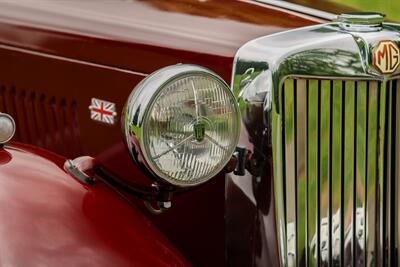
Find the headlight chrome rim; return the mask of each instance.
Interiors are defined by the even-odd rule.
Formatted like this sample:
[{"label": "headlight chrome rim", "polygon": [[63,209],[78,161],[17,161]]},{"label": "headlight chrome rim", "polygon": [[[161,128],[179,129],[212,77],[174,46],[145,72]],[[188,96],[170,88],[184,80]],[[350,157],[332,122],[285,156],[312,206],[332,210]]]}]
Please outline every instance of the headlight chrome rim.
[{"label": "headlight chrome rim", "polygon": [[[148,173],[159,182],[180,187],[189,187],[199,185],[208,181],[219,173],[229,161],[239,140],[240,130],[240,111],[234,95],[230,88],[223,79],[213,72],[203,67],[185,64],[180,64],[163,68],[150,75],[137,85],[131,94],[125,107],[122,118],[122,125],[125,136],[125,142],[129,150],[131,156],[147,174]],[[235,127],[231,143],[236,145],[229,148],[228,156],[222,159],[218,163],[218,167],[200,178],[193,180],[189,179],[185,180],[180,180],[173,178],[162,172],[149,154],[149,149],[146,143],[146,138],[150,138],[146,134],[149,118],[157,99],[163,91],[168,85],[187,77],[196,76],[196,75],[211,79],[218,84],[227,95],[232,104]],[[133,125],[135,130],[130,126]]]}]

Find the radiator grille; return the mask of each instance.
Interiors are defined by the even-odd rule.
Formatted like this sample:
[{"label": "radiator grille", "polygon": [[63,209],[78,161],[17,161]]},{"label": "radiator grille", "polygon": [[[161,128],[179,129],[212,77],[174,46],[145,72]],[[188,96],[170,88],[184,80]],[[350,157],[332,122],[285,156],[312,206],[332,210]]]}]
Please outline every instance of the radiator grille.
[{"label": "radiator grille", "polygon": [[385,82],[344,80],[319,80],[292,78],[284,82],[279,98],[279,102],[272,114],[272,130],[274,162],[275,196],[277,200],[277,221],[282,261],[288,266],[394,266],[397,257],[395,252],[396,242],[396,198],[398,155],[398,121],[400,109],[396,101],[400,90],[400,83],[395,80]]},{"label": "radiator grille", "polygon": [[0,86],[0,111],[5,112],[13,116],[16,122],[17,129],[15,137],[13,140],[38,146],[50,150],[67,157],[71,157],[79,155],[81,151],[76,101],[72,100],[69,101],[63,98],[59,99],[32,91],[24,90],[19,90],[13,87]]}]

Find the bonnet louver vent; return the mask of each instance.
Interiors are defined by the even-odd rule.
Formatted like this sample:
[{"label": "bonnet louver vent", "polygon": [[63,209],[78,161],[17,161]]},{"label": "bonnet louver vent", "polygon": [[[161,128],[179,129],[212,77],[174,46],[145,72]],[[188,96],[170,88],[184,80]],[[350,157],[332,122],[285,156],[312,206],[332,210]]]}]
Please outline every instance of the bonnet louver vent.
[{"label": "bonnet louver vent", "polygon": [[16,122],[17,126],[16,134],[14,140],[42,147],[68,157],[79,155],[81,151],[80,140],[77,116],[77,109],[75,101],[68,101],[65,99],[59,99],[35,92],[25,90],[21,90],[11,87],[0,86],[0,111],[8,113],[13,116]]}]

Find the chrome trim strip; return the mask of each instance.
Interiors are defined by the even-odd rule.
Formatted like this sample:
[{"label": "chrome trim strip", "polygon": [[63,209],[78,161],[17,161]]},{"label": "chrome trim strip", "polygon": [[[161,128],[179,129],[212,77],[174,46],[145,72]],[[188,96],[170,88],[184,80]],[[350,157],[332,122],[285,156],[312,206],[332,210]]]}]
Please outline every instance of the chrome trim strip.
[{"label": "chrome trim strip", "polygon": [[85,65],[91,67],[99,68],[108,70],[112,71],[121,72],[125,73],[144,77],[148,76],[148,74],[140,72],[133,71],[128,69],[121,68],[109,65],[104,65],[92,62],[61,56],[55,55],[50,54],[29,49],[15,47],[10,45],[2,44],[0,44],[0,49],[4,49],[9,50],[20,53],[26,53],[31,55],[49,58],[68,62],[73,63]]},{"label": "chrome trim strip", "polygon": [[266,4],[277,7],[286,9],[297,12],[316,17],[332,21],[336,19],[336,15],[332,13],[312,8],[280,0],[254,0],[252,1]]}]

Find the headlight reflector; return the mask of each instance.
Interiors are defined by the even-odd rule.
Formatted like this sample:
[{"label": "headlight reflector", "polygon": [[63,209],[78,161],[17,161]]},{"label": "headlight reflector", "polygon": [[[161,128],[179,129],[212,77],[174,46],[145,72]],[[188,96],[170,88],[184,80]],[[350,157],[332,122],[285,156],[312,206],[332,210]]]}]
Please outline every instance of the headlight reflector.
[{"label": "headlight reflector", "polygon": [[[128,147],[133,148],[132,141],[132,135],[137,139],[146,164],[154,174],[172,184],[180,186],[188,186],[203,183],[217,174],[228,162],[237,144],[239,136],[240,118],[237,103],[231,91],[224,81],[215,74],[203,68],[190,65],[179,65],[165,68],[148,77],[140,84],[135,89],[128,101],[125,111],[127,118],[124,123]],[[144,87],[157,84],[157,88]],[[140,99],[142,107],[137,110]],[[137,161],[136,153],[132,153]],[[132,109],[135,105],[137,109]],[[151,82],[152,79],[157,81]]]}]

